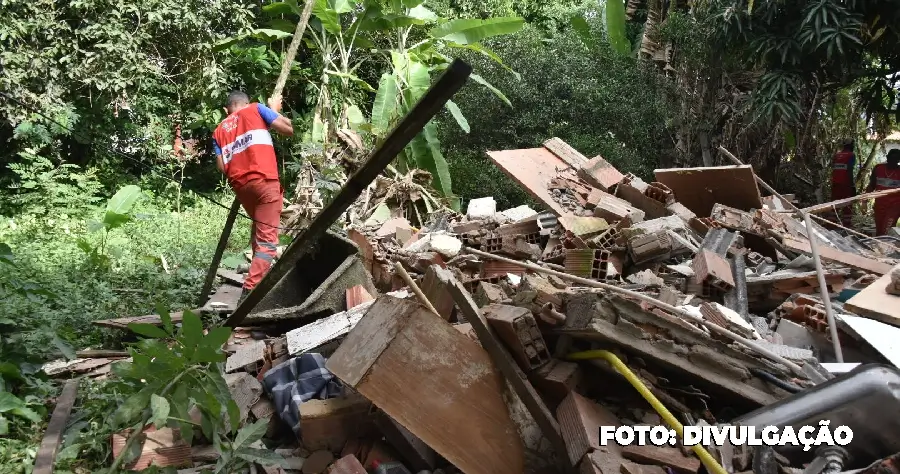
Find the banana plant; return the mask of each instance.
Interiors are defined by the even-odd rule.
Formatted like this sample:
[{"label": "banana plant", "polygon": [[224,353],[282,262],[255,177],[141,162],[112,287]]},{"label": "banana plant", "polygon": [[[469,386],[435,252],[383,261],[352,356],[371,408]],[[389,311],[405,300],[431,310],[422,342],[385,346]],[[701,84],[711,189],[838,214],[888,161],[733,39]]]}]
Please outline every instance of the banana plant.
[{"label": "banana plant", "polygon": [[[313,137],[324,137],[327,132],[327,121],[334,112],[327,86],[333,78],[339,80],[344,102],[336,109],[341,125],[370,133],[377,143],[385,138],[394,123],[412,108],[429,87],[434,75],[447,67],[451,60],[445,53],[453,49],[468,49],[487,56],[505,67],[497,55],[480,44],[483,39],[517,32],[525,23],[519,17],[449,20],[439,17],[420,0],[317,0],[308,32],[314,46],[321,51],[324,65],[315,123]],[[435,123],[431,121],[400,155],[398,164],[401,169],[418,168],[429,171],[433,178],[433,187],[447,198],[453,198],[449,168],[441,150]],[[376,89],[355,75],[357,68],[366,61],[377,61],[385,67]],[[376,94],[366,120],[360,108],[349,100],[352,87]],[[263,9],[272,13],[300,13],[296,0],[268,4]],[[461,128],[468,133],[469,125],[458,105],[450,101],[446,107]],[[488,88],[501,100],[511,106],[505,95],[479,75],[473,73],[472,80]]]}]

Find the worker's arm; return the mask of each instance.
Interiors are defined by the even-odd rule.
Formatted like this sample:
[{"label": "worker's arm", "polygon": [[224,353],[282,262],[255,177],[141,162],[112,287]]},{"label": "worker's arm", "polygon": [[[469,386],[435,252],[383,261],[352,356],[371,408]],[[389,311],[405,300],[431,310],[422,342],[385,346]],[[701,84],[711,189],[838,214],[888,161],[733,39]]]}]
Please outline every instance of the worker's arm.
[{"label": "worker's arm", "polygon": [[278,133],[285,136],[293,136],[293,125],[289,119],[279,114],[281,107],[281,97],[276,97],[268,99],[269,107],[264,106],[261,104],[257,104],[259,113],[267,125]]},{"label": "worker's arm", "polygon": [[214,137],[212,140],[213,148],[214,152],[216,156],[216,166],[220,172],[225,173],[225,164],[223,159],[222,150],[217,142]]}]

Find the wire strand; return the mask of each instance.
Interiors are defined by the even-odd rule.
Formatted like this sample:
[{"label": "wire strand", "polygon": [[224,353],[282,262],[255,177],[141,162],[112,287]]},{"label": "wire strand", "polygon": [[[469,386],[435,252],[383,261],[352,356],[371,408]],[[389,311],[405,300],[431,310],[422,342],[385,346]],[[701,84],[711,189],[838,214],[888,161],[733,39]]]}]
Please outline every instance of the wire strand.
[{"label": "wire strand", "polygon": [[[231,207],[221,203],[216,200],[189,187],[171,177],[165,175],[157,171],[149,164],[135,158],[122,151],[116,150],[107,145],[100,145],[94,141],[88,139],[84,136],[76,133],[73,129],[48,116],[34,107],[14,97],[3,91],[0,91],[0,95],[26,109],[40,116],[66,131],[72,136],[85,143],[91,144],[99,146],[109,152],[124,158],[146,169],[152,174],[154,174],[172,182],[202,198],[222,208],[230,211]],[[249,220],[255,223],[272,227],[270,224],[259,221],[238,210],[238,216]],[[304,227],[284,227],[280,226],[273,226],[282,231],[295,231],[304,230]]]}]

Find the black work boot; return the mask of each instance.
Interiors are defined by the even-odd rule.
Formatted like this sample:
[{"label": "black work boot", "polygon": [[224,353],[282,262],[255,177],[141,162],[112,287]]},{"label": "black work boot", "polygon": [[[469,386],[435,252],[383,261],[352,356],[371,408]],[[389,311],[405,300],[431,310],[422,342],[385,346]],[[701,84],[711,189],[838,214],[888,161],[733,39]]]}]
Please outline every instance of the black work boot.
[{"label": "black work boot", "polygon": [[250,293],[253,289],[242,288],[242,290],[238,300],[235,307],[239,307],[246,298]]}]

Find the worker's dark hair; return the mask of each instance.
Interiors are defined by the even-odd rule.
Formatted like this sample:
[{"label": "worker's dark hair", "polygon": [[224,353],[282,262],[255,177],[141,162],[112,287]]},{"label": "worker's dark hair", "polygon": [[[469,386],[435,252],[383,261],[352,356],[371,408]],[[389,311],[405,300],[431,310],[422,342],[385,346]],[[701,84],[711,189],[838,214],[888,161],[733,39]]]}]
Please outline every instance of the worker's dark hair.
[{"label": "worker's dark hair", "polygon": [[900,149],[892,149],[888,152],[887,156],[887,160],[890,161],[896,161],[900,162]]},{"label": "worker's dark hair", "polygon": [[240,104],[249,103],[250,100],[248,95],[241,91],[236,90],[229,93],[226,102],[226,107],[233,107]]},{"label": "worker's dark hair", "polygon": [[855,140],[850,139],[845,141],[843,147],[846,150],[853,150],[853,149],[855,145]]}]

